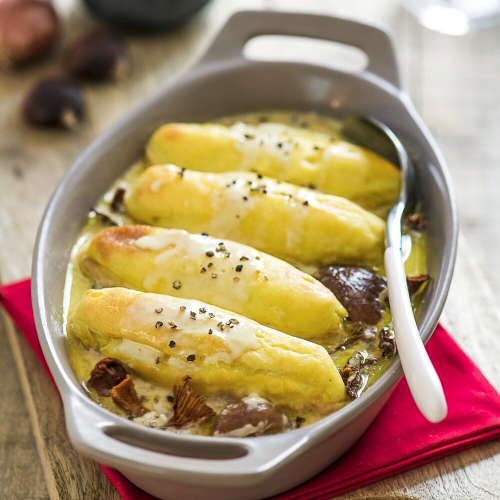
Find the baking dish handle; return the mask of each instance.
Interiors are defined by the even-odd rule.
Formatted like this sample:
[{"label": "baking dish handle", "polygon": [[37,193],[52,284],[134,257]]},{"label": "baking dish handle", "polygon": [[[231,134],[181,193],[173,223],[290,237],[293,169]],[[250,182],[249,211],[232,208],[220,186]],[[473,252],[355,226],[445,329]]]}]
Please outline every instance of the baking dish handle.
[{"label": "baking dish handle", "polygon": [[312,14],[271,11],[241,11],[233,15],[219,33],[198,64],[244,58],[243,49],[246,43],[252,38],[263,35],[278,35],[299,36],[336,42],[357,47],[365,52],[370,60],[364,72],[378,76],[400,90],[401,84],[393,39],[392,35],[388,29],[380,25],[368,24],[344,18]]},{"label": "baking dish handle", "polygon": [[188,436],[144,428],[135,423],[121,422],[121,418],[114,415],[107,416],[101,408],[96,412],[95,403],[81,399],[88,397],[72,395],[65,405],[67,430],[73,444],[80,452],[91,458],[124,471],[139,471],[152,475],[160,475],[169,474],[181,483],[192,481],[194,477],[207,485],[220,486],[222,480],[229,484],[232,478],[240,484],[251,486],[259,482],[278,466],[283,464],[307,443],[308,437],[299,431],[261,438],[246,439],[197,437],[191,441]]}]

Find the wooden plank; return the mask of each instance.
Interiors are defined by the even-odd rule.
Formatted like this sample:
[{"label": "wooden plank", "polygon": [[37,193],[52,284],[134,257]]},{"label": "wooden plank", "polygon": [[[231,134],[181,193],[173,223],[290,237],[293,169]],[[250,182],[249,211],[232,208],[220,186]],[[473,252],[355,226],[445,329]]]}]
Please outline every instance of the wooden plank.
[{"label": "wooden plank", "polygon": [[43,468],[38,453],[29,419],[28,412],[20,382],[17,378],[15,366],[7,336],[5,313],[0,312],[0,364],[3,376],[0,386],[0,487],[2,498],[11,499],[17,498],[36,499],[49,499],[49,494],[45,481]]}]

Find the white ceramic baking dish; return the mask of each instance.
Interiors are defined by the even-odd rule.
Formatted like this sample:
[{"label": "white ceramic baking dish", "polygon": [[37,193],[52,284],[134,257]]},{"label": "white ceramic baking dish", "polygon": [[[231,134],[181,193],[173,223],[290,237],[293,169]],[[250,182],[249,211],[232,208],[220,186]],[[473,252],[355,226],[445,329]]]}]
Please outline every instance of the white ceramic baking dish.
[{"label": "white ceramic baking dish", "polygon": [[[96,405],[83,391],[72,369],[64,337],[62,313],[64,281],[71,249],[91,207],[142,152],[149,134],[164,121],[204,121],[228,114],[265,109],[289,109],[315,112],[340,118],[353,114],[369,114],[388,124],[409,144],[419,160],[419,185],[423,208],[427,215],[429,238],[428,261],[429,273],[435,278],[426,293],[419,325],[422,337],[426,342],[433,332],[443,307],[450,283],[456,254],[457,218],[448,175],[443,158],[401,86],[392,37],[384,28],[344,19],[306,14],[249,11],[238,13],[229,20],[206,53],[191,71],[127,116],[96,140],[79,158],[62,181],[49,204],[40,229],[34,258],[33,279],[33,301],[37,329],[45,356],[63,399],[69,436],[76,448],[89,457],[116,468],[141,488],[162,499],[249,499],[264,498],[291,488],[307,480],[338,458],[362,435],[384,405],[403,372],[397,357],[389,370],[358,399],[336,413],[312,425],[284,434],[246,439],[205,437],[173,434],[139,426]],[[243,55],[244,44],[255,35],[293,35],[340,42],[358,47],[368,54],[369,64],[363,72],[352,74],[335,69],[335,61],[325,61],[322,66],[302,63],[249,61]]]}]

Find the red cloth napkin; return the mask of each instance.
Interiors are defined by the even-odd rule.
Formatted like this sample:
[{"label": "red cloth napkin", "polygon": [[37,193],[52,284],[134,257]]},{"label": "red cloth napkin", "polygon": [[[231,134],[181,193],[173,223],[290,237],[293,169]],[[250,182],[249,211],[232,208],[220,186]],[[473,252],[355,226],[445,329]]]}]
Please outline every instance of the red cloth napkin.
[{"label": "red cloth napkin", "polygon": [[[402,380],[377,418],[360,440],[337,462],[306,483],[273,499],[276,500],[307,499],[328,499],[451,454],[495,439],[500,437],[500,396],[479,370],[442,327],[438,326],[426,348],[443,383],[449,407],[448,417],[440,424],[431,424],[422,417],[412,400],[406,381]],[[33,319],[29,279],[0,288],[0,301],[16,323],[48,371],[38,339]],[[152,496],[144,492],[135,486],[116,470],[102,466],[104,471],[124,500],[155,500]]]}]

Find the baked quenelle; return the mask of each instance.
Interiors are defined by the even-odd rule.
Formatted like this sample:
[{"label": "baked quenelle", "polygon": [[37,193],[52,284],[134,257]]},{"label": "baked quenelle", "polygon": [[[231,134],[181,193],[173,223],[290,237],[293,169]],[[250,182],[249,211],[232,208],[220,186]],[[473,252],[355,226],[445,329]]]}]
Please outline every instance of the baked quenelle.
[{"label": "baked quenelle", "polygon": [[[383,266],[385,231],[384,211],[397,197],[400,179],[398,168],[387,160],[343,138],[342,124],[317,115],[270,111],[224,118],[208,124],[165,124],[152,134],[143,157],[125,173],[93,208],[71,255],[64,304],[68,348],[77,375],[91,398],[104,407],[136,422],[162,431],[204,435],[242,437],[292,431],[331,414],[361,395],[391,365],[396,349]],[[411,237],[412,250],[405,264],[415,312],[430,278],[426,273],[425,219],[418,212],[406,220],[405,233]]]},{"label": "baked quenelle", "polygon": [[86,347],[98,349],[106,357],[118,357],[138,374],[165,387],[171,387],[185,375],[190,375],[194,388],[205,394],[217,394],[221,392],[235,398],[247,397],[251,392],[270,399],[276,404],[300,410],[339,402],[345,398],[345,386],[332,360],[324,348],[319,345],[265,327],[244,317],[195,300],[140,292],[116,287],[87,291],[68,321],[68,331],[81,340]]}]

